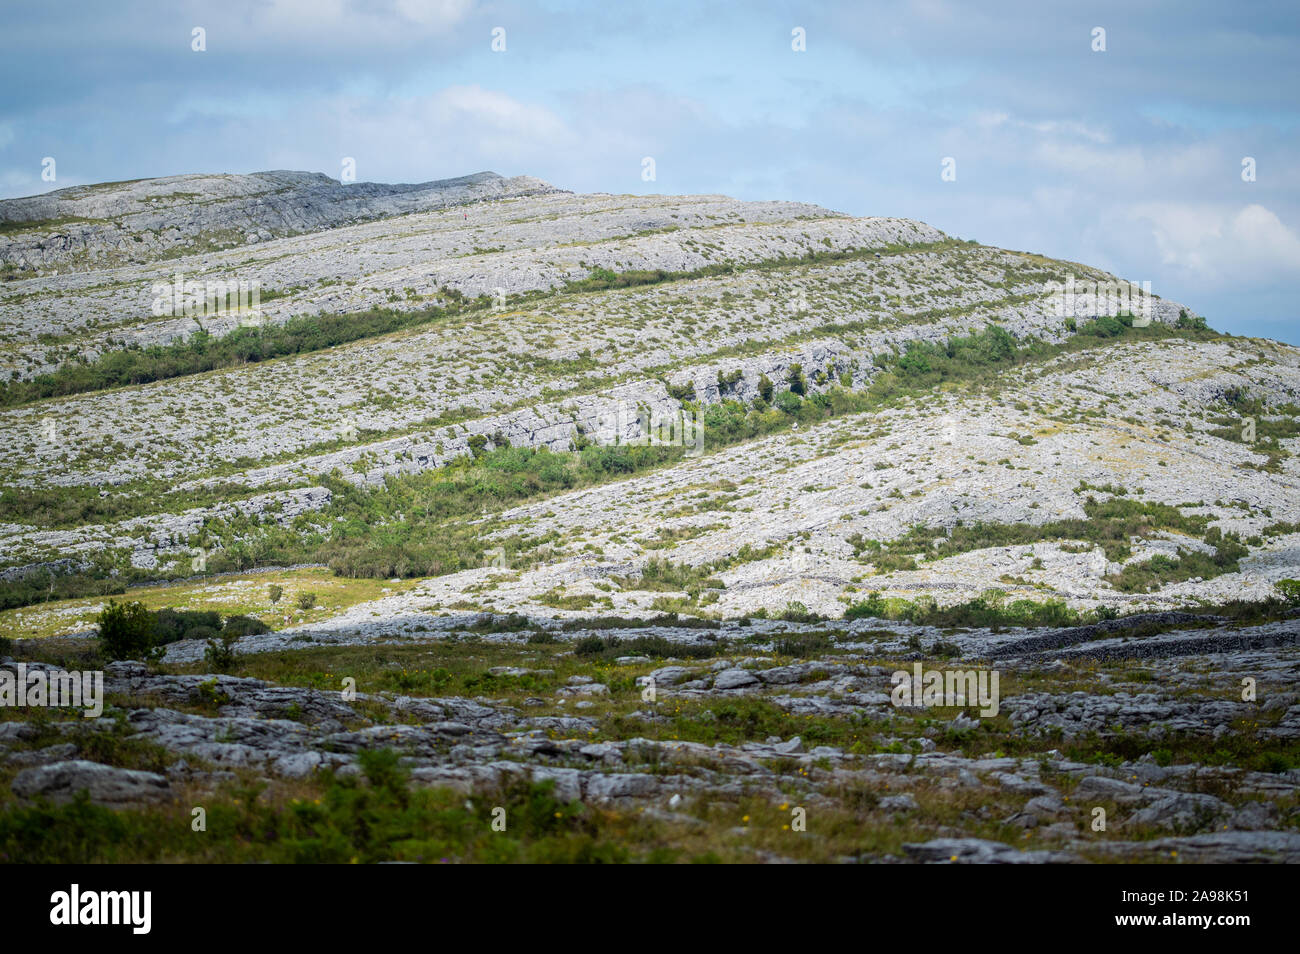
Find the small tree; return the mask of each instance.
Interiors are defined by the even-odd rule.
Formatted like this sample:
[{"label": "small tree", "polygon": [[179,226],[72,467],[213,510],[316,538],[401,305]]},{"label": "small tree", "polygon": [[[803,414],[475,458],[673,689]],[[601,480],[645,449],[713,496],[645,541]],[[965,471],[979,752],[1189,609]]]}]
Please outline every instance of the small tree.
[{"label": "small tree", "polygon": [[273,605],[277,604],[283,595],[283,588],[277,584],[270,584],[268,588],[268,593],[270,601]]},{"label": "small tree", "polygon": [[105,656],[113,660],[144,657],[154,644],[154,617],[141,602],[135,601],[122,605],[111,599],[99,616],[99,629],[100,647]]},{"label": "small tree", "polygon": [[227,673],[234,667],[235,657],[233,647],[239,636],[234,632],[207,639],[204,656],[205,661],[211,668],[218,672]]}]

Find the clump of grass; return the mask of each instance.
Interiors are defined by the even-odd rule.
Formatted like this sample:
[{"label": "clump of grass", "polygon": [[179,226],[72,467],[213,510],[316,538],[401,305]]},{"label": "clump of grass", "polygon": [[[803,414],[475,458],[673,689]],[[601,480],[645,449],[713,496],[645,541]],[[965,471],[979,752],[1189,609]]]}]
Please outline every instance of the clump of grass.
[{"label": "clump of grass", "polygon": [[591,594],[564,594],[561,590],[555,589],[542,594],[537,597],[537,601],[543,604],[554,608],[573,611],[585,609],[597,601],[597,597]]},{"label": "clump of grass", "polygon": [[[215,832],[256,832],[257,837],[193,838],[188,808],[115,811],[90,804],[84,796],[66,805],[17,806],[0,813],[0,855],[15,863],[146,862],[162,857],[214,862],[373,863],[385,861],[579,863],[631,861],[633,853],[608,814],[557,798],[553,782],[514,781],[468,796],[446,789],[412,788],[397,753],[385,749],[359,752],[361,778],[325,776],[319,798],[261,798],[261,785],[244,785],[208,805],[208,826]],[[493,809],[504,809],[505,830],[492,830]]]},{"label": "clump of grass", "polygon": [[628,629],[662,627],[670,627],[682,629],[692,629],[715,630],[720,629],[722,624],[718,621],[692,617],[683,617],[673,613],[653,617],[639,618],[604,616],[568,621],[561,625],[561,631],[590,630]]},{"label": "clump of grass", "polygon": [[997,628],[1009,626],[1063,626],[1078,625],[1085,617],[1060,600],[1036,601],[1024,599],[1006,603],[1003,591],[991,590],[972,600],[941,608],[931,600],[910,601],[896,598],[884,598],[877,592],[870,593],[867,598],[852,604],[845,611],[845,619],[868,618],[895,619],[944,628],[961,627]]},{"label": "clump of grass", "polygon": [[796,657],[805,657],[815,653],[833,649],[834,641],[832,636],[829,632],[821,631],[800,633],[790,633],[773,641],[773,650],[780,655]]},{"label": "clump of grass", "polygon": [[676,564],[666,560],[653,558],[646,563],[639,577],[616,577],[615,581],[625,590],[657,591],[663,592],[684,591],[693,598],[697,598],[704,589],[721,589],[724,585],[712,575],[710,566],[695,567],[684,564]]},{"label": "clump of grass", "polygon": [[703,642],[693,643],[675,642],[661,636],[642,636],[630,638],[609,637],[592,635],[579,640],[574,647],[575,654],[586,657],[597,657],[601,659],[611,659],[621,656],[639,655],[655,658],[710,658],[726,651],[727,644],[723,642]]},{"label": "clump of grass", "polygon": [[531,623],[526,615],[515,613],[511,613],[503,615],[492,615],[475,623],[469,628],[471,632],[480,633],[494,633],[517,632],[530,628]]},{"label": "clump of grass", "polygon": [[1217,738],[1183,733],[1174,734],[1157,743],[1144,735],[1129,732],[1091,733],[1063,744],[1061,748],[1066,757],[1076,761],[1115,766],[1142,758],[1150,752],[1159,764],[1165,758],[1170,763],[1233,766],[1248,771],[1280,773],[1300,767],[1300,743],[1293,740],[1268,739],[1261,736],[1258,724],[1243,719],[1230,724],[1231,731]]},{"label": "clump of grass", "polygon": [[1159,531],[1172,531],[1206,538],[1207,543],[1235,539],[1208,526],[1209,518],[1201,515],[1184,515],[1177,506],[1115,498],[1101,501],[1089,496],[1083,505],[1087,518],[1051,521],[1041,524],[1018,523],[1006,524],[977,523],[969,524],[958,523],[952,528],[917,526],[892,542],[868,540],[857,535],[848,539],[858,554],[868,553],[879,568],[881,559],[891,556],[921,556],[928,560],[940,560],[957,554],[994,547],[1016,546],[1055,540],[1084,540],[1102,547],[1108,559],[1117,562],[1131,555],[1131,539],[1149,537]]},{"label": "clump of grass", "polygon": [[791,600],[776,618],[788,622],[803,623],[820,622],[826,618],[822,615],[810,612],[805,604]]}]

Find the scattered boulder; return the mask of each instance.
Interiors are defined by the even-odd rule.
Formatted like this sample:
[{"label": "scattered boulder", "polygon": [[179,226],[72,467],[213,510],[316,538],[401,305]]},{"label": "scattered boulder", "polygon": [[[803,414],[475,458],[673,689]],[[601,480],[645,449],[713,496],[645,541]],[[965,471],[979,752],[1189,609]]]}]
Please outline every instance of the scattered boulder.
[{"label": "scattered boulder", "polygon": [[143,803],[158,803],[168,801],[173,794],[167,777],[155,773],[114,767],[80,759],[56,762],[23,770],[13,779],[12,792],[25,800],[48,799],[56,804],[67,804],[81,792],[87,792],[91,803],[118,808]]}]

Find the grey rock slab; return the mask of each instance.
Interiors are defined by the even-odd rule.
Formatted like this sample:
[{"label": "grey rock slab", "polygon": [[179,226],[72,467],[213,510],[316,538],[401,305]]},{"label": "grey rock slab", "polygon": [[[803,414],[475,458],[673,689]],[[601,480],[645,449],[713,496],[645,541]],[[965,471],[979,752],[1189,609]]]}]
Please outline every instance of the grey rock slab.
[{"label": "grey rock slab", "polygon": [[1147,796],[1143,786],[1103,776],[1092,776],[1080,780],[1072,799],[1077,802],[1113,801],[1122,805],[1139,803],[1146,800]]},{"label": "grey rock slab", "polygon": [[1137,842],[1115,842],[1077,843],[1077,848],[1139,860],[1153,857],[1167,861],[1174,858],[1186,862],[1225,864],[1258,863],[1279,863],[1292,864],[1300,862],[1300,833],[1273,831],[1234,831],[1230,830]]},{"label": "grey rock slab", "polygon": [[86,792],[92,803],[117,808],[140,804],[165,802],[171,798],[172,790],[166,777],[155,773],[112,767],[85,760],[68,760],[25,769],[14,778],[11,788],[14,794],[23,799],[47,798],[57,804],[69,803],[81,792]]},{"label": "grey rock slab", "polygon": [[1154,826],[1176,830],[1194,830],[1220,826],[1222,822],[1231,812],[1231,808],[1221,800],[1207,794],[1173,793],[1156,798],[1143,808],[1130,815],[1123,823],[1125,827],[1140,826]]},{"label": "grey rock slab", "polygon": [[888,811],[914,811],[918,809],[917,801],[909,792],[897,795],[882,796],[878,804],[881,809]]},{"label": "grey rock slab", "polygon": [[8,765],[18,767],[33,766],[74,759],[78,751],[78,746],[74,743],[60,743],[32,751],[21,751],[12,753],[4,760]]},{"label": "grey rock slab", "polygon": [[1074,856],[1066,852],[1041,850],[1033,851],[1023,851],[1000,842],[971,838],[939,838],[922,843],[905,844],[902,849],[909,860],[927,864],[1026,864],[1063,863],[1075,860]]},{"label": "grey rock slab", "polygon": [[714,690],[733,690],[759,685],[759,679],[751,672],[744,669],[732,668],[720,671],[714,676],[713,686]]},{"label": "grey rock slab", "polygon": [[638,773],[616,774],[590,773],[583,778],[586,798],[597,801],[631,798],[652,798],[659,790],[662,781],[656,776]]},{"label": "grey rock slab", "polygon": [[546,766],[536,766],[531,769],[533,782],[553,781],[555,797],[564,803],[579,801],[582,796],[582,772],[577,769]]},{"label": "grey rock slab", "polygon": [[661,687],[669,687],[674,686],[690,677],[696,671],[689,668],[680,666],[667,666],[656,669],[648,676],[653,679],[656,686]]}]

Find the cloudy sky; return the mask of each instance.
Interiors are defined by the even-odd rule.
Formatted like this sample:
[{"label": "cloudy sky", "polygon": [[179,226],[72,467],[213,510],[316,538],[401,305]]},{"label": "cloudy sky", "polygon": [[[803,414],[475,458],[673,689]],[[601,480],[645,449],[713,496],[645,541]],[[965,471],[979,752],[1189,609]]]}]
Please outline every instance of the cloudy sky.
[{"label": "cloudy sky", "polygon": [[[186,173],[302,169],[340,176],[343,157],[354,157],[359,180],[416,182],[485,170],[534,175],[575,191],[693,193],[805,200],[856,215],[899,215],[923,220],[953,235],[1103,267],[1192,307],[1220,330],[1300,342],[1295,280],[1300,273],[1300,3],[953,1],[825,2],[477,2],[473,0],[89,0],[6,5],[0,37],[0,198],[84,183]],[[43,158],[56,159],[56,182],[41,180]],[[654,158],[655,180],[643,180],[644,158]],[[1254,182],[1242,178],[1245,158],[1253,158]],[[956,178],[941,177],[948,157]],[[207,49],[195,51],[197,27]]]}]

